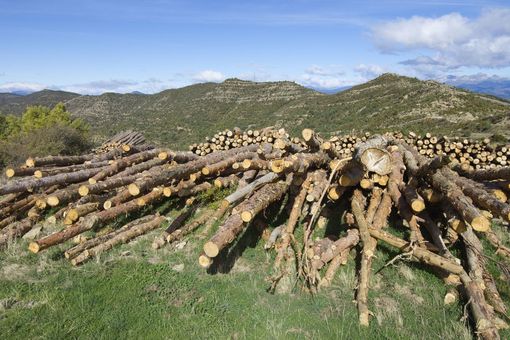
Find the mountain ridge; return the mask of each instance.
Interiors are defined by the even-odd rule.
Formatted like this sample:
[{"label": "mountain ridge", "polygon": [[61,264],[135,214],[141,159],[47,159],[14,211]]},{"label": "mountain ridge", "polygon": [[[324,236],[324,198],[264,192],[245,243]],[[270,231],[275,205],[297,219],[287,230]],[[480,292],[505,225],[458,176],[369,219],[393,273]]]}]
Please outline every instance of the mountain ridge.
[{"label": "mountain ridge", "polygon": [[[65,103],[70,112],[90,123],[94,132],[103,135],[109,135],[123,129],[137,129],[145,133],[149,139],[172,146],[181,147],[197,141],[215,131],[236,126],[243,128],[258,128],[269,125],[287,128],[291,133],[298,133],[303,127],[312,127],[327,137],[330,133],[343,133],[354,131],[414,130],[419,132],[427,130],[436,133],[468,136],[472,134],[499,135],[508,138],[510,127],[510,102],[493,96],[478,94],[433,81],[424,81],[395,74],[385,74],[368,82],[335,94],[325,94],[289,81],[271,82],[254,82],[232,78],[220,83],[205,83],[190,85],[182,88],[165,90],[155,94],[129,94],[106,93],[96,96],[88,95],[66,94]],[[5,107],[0,96],[0,112]],[[47,97],[56,98],[46,91]]]}]

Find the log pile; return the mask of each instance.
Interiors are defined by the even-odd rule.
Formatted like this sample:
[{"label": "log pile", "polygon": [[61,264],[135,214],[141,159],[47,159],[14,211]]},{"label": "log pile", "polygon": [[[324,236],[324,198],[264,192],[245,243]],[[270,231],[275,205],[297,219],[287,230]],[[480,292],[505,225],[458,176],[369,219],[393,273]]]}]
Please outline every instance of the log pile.
[{"label": "log pile", "polygon": [[132,146],[137,146],[145,144],[145,137],[139,132],[131,130],[127,130],[129,131],[124,131],[120,132],[109,139],[102,144],[102,145],[95,149],[96,152],[99,153],[107,152],[113,149],[120,148],[118,147],[126,149]]},{"label": "log pile", "polygon": [[[377,254],[377,244],[385,243],[401,253],[397,259],[409,259],[423,263],[447,282],[457,282],[444,299],[449,304],[461,295],[470,310],[476,334],[485,339],[496,339],[507,310],[493,278],[486,267],[490,257],[484,256],[481,239],[486,239],[506,261],[510,259],[510,249],[491,229],[492,219],[507,225],[510,220],[510,168],[500,161],[459,156],[469,143],[445,149],[457,139],[438,139],[393,133],[372,136],[323,138],[310,129],[303,130],[301,138],[292,138],[283,130],[267,129],[242,132],[238,129],[227,130],[217,134],[206,143],[193,145],[185,152],[134,145],[127,149],[118,145],[107,152],[72,156],[54,156],[32,159],[22,168],[12,168],[15,174],[0,189],[0,247],[4,247],[41,225],[55,224],[54,228],[44,228],[28,245],[29,252],[38,253],[59,244],[72,265],[78,265],[119,245],[153,231],[156,235],[151,247],[159,249],[195,233],[203,241],[197,263],[210,271],[219,268],[232,246],[252,229],[268,229],[269,238],[263,248],[275,254],[269,290],[278,291],[286,279],[301,282],[304,288],[314,291],[328,287],[341,266],[359,255],[358,278],[356,299],[360,325],[367,326],[370,321],[370,278],[373,274],[372,260]],[[164,207],[173,200],[184,205],[183,211],[175,218],[170,218]],[[469,152],[503,152],[508,152],[504,147],[480,143]],[[230,193],[213,205],[216,191],[229,187]],[[286,216],[286,222],[271,229],[270,223],[279,216]],[[112,229],[112,223],[123,220],[122,226]],[[324,228],[331,219],[335,228]],[[400,236],[393,232],[401,228]]]},{"label": "log pile", "polygon": [[[486,169],[510,165],[510,144],[502,145],[494,145],[488,137],[480,141],[467,138],[442,136],[435,136],[429,133],[419,135],[413,132],[406,134],[399,132],[388,133],[393,138],[415,147],[422,156],[433,158],[440,155],[449,157],[452,161],[457,162],[467,169]],[[359,136],[351,134],[343,135],[336,135],[323,139],[317,136],[310,136],[310,129],[303,130],[303,139],[295,137],[291,138],[283,129],[277,130],[270,128],[259,130],[251,130],[243,131],[237,127],[232,130],[227,129],[216,134],[212,138],[207,137],[205,143],[194,144],[189,147],[190,151],[202,156],[217,150],[225,150],[237,147],[264,142],[272,143],[278,139],[289,140],[298,145],[305,146],[307,139],[318,145],[326,152],[346,157],[350,157],[354,151],[357,144],[365,141],[371,136],[368,132]]]}]

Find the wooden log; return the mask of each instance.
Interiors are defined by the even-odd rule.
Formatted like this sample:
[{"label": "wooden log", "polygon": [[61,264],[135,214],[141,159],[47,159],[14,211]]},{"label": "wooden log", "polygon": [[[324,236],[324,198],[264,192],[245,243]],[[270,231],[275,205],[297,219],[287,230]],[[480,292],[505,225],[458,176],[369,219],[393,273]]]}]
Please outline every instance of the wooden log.
[{"label": "wooden log", "polygon": [[214,215],[214,211],[208,209],[201,214],[196,219],[171,233],[166,236],[166,242],[171,243],[175,242],[181,239],[185,236],[189,234],[205,223]]},{"label": "wooden log", "polygon": [[28,217],[22,220],[10,224],[6,227],[0,231],[0,250],[8,245],[9,241],[13,240],[22,236],[32,229],[33,226],[38,218]]},{"label": "wooden log", "polygon": [[346,235],[333,242],[329,243],[323,247],[315,248],[313,252],[307,254],[312,260],[311,265],[314,270],[319,270],[332,260],[334,258],[343,252],[348,251],[357,245],[360,239],[359,235],[359,231],[356,229],[348,229]]},{"label": "wooden log", "polygon": [[[470,224],[476,231],[487,231],[490,227],[490,221],[480,213],[480,212],[464,194],[460,188],[443,174],[442,171],[436,171],[427,175],[427,179],[433,188],[442,194],[443,197],[450,202],[450,203],[459,214],[463,220]],[[408,152],[406,158],[406,164],[409,165],[409,157],[413,157],[416,164],[418,160],[422,165],[427,162],[415,152],[410,146],[403,144],[402,145]]]},{"label": "wooden log", "polygon": [[68,210],[66,217],[67,218],[73,222],[77,221],[79,218],[84,216],[97,210],[99,206],[99,202],[92,202],[80,205],[76,205],[76,206]]},{"label": "wooden log", "polygon": [[116,245],[126,243],[137,237],[138,237],[152,230],[159,228],[163,223],[166,220],[164,216],[155,216],[153,219],[147,222],[136,225],[116,235],[110,239],[105,242],[98,245],[92,248],[86,250],[71,260],[72,265],[76,266],[82,263],[91,257],[96,256],[112,248]]},{"label": "wooden log", "polygon": [[365,142],[358,145],[355,150],[354,155],[354,159],[359,163],[363,165],[367,171],[376,173],[380,175],[388,175],[391,171],[391,158],[386,148],[388,144],[388,140],[382,136],[374,136]]},{"label": "wooden log", "polygon": [[242,221],[247,223],[253,220],[256,215],[267,208],[270,204],[277,201],[281,199],[288,189],[289,185],[287,182],[280,181],[282,182],[272,183],[266,185],[256,192],[247,200],[240,206],[236,207],[235,209],[240,212],[241,217]]},{"label": "wooden log", "polygon": [[307,128],[306,128],[302,130],[302,136],[305,142],[312,151],[318,151],[321,147],[324,141],[311,129]]},{"label": "wooden log", "polygon": [[371,196],[368,208],[367,209],[365,219],[366,217],[366,222],[370,225],[372,224],[373,220],[378,208],[379,208],[382,198],[383,191],[381,188],[375,187],[374,187],[371,192]]},{"label": "wooden log", "polygon": [[86,196],[90,194],[98,194],[102,192],[128,185],[133,182],[137,180],[142,175],[139,174],[135,175],[111,178],[104,181],[99,182],[95,184],[89,184],[79,185],[78,192],[81,197]]},{"label": "wooden log", "polygon": [[309,173],[304,181],[298,194],[294,198],[293,205],[286,224],[281,236],[282,242],[274,263],[274,268],[279,270],[281,262],[285,255],[290,244],[292,235],[299,220],[306,197],[309,188],[313,177],[311,173]]},{"label": "wooden log", "polygon": [[118,173],[128,167],[132,165],[138,164],[152,159],[159,155],[162,150],[160,149],[153,149],[131,155],[127,157],[122,158],[115,161],[110,165],[104,168],[98,173],[89,179],[89,184],[94,184],[106,178]]},{"label": "wooden log", "polygon": [[423,263],[445,270],[451,273],[461,275],[464,270],[462,266],[454,262],[423,248],[417,247],[409,248],[410,244],[403,240],[384,231],[371,228],[369,230],[371,236],[403,251],[407,252],[411,252],[411,255]]},{"label": "wooden log", "polygon": [[406,200],[410,206],[414,213],[418,213],[422,212],[425,208],[425,203],[423,198],[419,194],[417,190],[418,182],[413,178],[404,186],[403,193]]},{"label": "wooden log", "polygon": [[320,168],[321,166],[330,162],[330,158],[325,153],[321,152],[317,152],[315,153],[305,154],[303,153],[297,154],[284,158],[285,159],[274,160],[270,162],[270,167],[273,172],[278,173],[306,173],[309,169]]},{"label": "wooden log", "polygon": [[245,223],[250,221],[260,212],[266,208],[272,203],[279,200],[287,190],[289,186],[287,182],[279,182],[267,184],[259,190],[237,207],[238,213],[234,212],[219,229],[215,235],[204,245],[204,252],[208,257],[213,258],[217,256],[219,252],[234,240],[245,228]]},{"label": "wooden log", "polygon": [[388,218],[391,213],[392,206],[392,202],[391,195],[385,190],[382,196],[381,201],[373,218],[372,223],[372,227],[375,229],[381,229],[387,225]]},{"label": "wooden log", "polygon": [[257,156],[257,152],[246,152],[244,153],[240,153],[227,158],[213,164],[209,164],[201,169],[202,174],[207,176],[210,175],[216,175],[225,171],[235,163],[244,161],[244,160],[253,158]]},{"label": "wooden log", "polygon": [[155,218],[155,215],[147,215],[140,218],[130,222],[126,224],[120,228],[112,231],[108,233],[91,239],[81,243],[65,251],[64,254],[67,259],[72,259],[84,251],[107,241],[120,233],[125,231],[138,224],[144,223],[149,221]]},{"label": "wooden log", "polygon": [[[84,232],[92,229],[109,221],[113,220],[119,216],[139,210],[143,206],[139,206],[137,198],[115,207],[108,210],[101,211],[97,213],[89,215],[84,219],[65,229],[42,238],[29,244],[29,250],[34,253],[37,253],[54,245],[62,243]],[[147,203],[155,201],[161,197],[163,192],[162,190],[155,190],[143,196],[143,198]]]},{"label": "wooden log", "polygon": [[78,171],[70,173],[66,173],[58,174],[54,176],[46,177],[38,179],[27,179],[20,181],[14,182],[10,182],[0,187],[0,195],[3,195],[11,193],[18,192],[30,191],[45,187],[49,187],[54,185],[58,185],[75,183],[84,181],[93,176],[97,173],[101,171],[101,168],[93,168]]},{"label": "wooden log", "polygon": [[368,295],[371,263],[373,258],[377,241],[371,237],[369,231],[369,225],[363,215],[364,209],[364,199],[360,190],[355,190],[351,202],[351,208],[358,227],[363,248],[361,254],[361,264],[358,279],[358,288],[356,296],[359,318],[359,322],[361,326],[368,326],[370,312],[368,308]]},{"label": "wooden log", "polygon": [[458,172],[462,175],[476,181],[480,181],[503,180],[510,180],[510,167],[492,168],[480,170],[471,171],[462,169],[460,166],[457,166],[453,169]]},{"label": "wooden log", "polygon": [[486,191],[483,185],[472,180],[458,176],[456,173],[448,169],[443,169],[442,172],[447,178],[451,180],[462,189],[463,193],[472,199],[478,206],[491,212],[501,217],[506,221],[510,221],[510,205],[500,201],[497,198]]},{"label": "wooden log", "polygon": [[271,172],[259,178],[242,188],[235,191],[235,192],[228,196],[222,201],[221,206],[229,207],[234,205],[261,187],[269,183],[276,181],[279,177],[279,175],[275,173]]},{"label": "wooden log", "polygon": [[500,254],[500,255],[510,259],[510,248],[506,247],[504,244],[493,231],[489,231],[485,233],[485,235],[486,239],[490,242],[492,246],[496,248],[496,254]]},{"label": "wooden log", "polygon": [[218,188],[227,188],[233,186],[234,186],[239,182],[239,178],[237,175],[233,174],[226,177],[219,177],[214,180],[214,186]]}]

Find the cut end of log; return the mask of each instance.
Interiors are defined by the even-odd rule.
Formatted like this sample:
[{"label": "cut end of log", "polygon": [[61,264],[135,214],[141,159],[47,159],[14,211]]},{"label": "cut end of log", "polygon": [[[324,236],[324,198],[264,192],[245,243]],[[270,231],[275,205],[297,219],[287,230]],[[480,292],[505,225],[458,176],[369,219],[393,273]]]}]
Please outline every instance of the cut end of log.
[{"label": "cut end of log", "polygon": [[380,175],[388,175],[392,170],[391,158],[388,152],[384,150],[377,148],[369,148],[363,152],[360,158],[361,162],[365,165],[366,169],[371,172],[374,172]]},{"label": "cut end of log", "polygon": [[223,209],[227,209],[229,207],[230,203],[226,200],[222,200],[222,202],[220,204],[220,208]]},{"label": "cut end of log", "polygon": [[106,210],[110,209],[112,206],[112,202],[109,200],[105,201],[103,204],[103,208]]},{"label": "cut end of log", "polygon": [[423,211],[425,208],[425,204],[422,200],[418,199],[411,201],[411,207],[413,211],[418,213]]},{"label": "cut end of log", "polygon": [[285,167],[285,163],[284,160],[275,160],[270,163],[270,167],[272,171],[276,173],[280,173],[284,171]]},{"label": "cut end of log", "polygon": [[172,194],[172,189],[169,187],[164,187],[163,190],[163,196],[168,197],[170,197]]},{"label": "cut end of log", "polygon": [[207,175],[206,176],[210,174],[210,169],[207,167],[203,167],[201,171],[203,175]]},{"label": "cut end of log", "polygon": [[199,264],[201,267],[206,269],[210,267],[213,261],[212,260],[212,259],[207,256],[203,254],[202,253],[199,257],[199,261],[198,259]]},{"label": "cut end of log", "polygon": [[53,207],[56,206],[58,206],[60,202],[59,203],[59,198],[56,196],[49,196],[47,199],[47,204]]},{"label": "cut end of log", "polygon": [[14,176],[15,174],[15,170],[11,168],[8,168],[5,173],[7,178],[10,178]]},{"label": "cut end of log", "polygon": [[166,160],[168,157],[168,153],[166,152],[161,152],[158,154],[158,158],[162,160]]},{"label": "cut end of log", "polygon": [[92,185],[96,184],[97,183],[96,179],[92,178],[89,178],[88,181],[89,184]]},{"label": "cut end of log", "polygon": [[314,132],[312,129],[306,128],[302,130],[302,136],[304,140],[308,142],[309,141],[313,138]]},{"label": "cut end of log", "polygon": [[85,185],[81,185],[78,190],[79,194],[83,197],[88,195],[89,193],[89,188]]},{"label": "cut end of log", "polygon": [[35,178],[42,178],[43,176],[43,175],[42,171],[38,170],[36,170],[33,175],[34,175]]},{"label": "cut end of log", "polygon": [[249,159],[245,159],[241,164],[244,169],[249,169],[252,163],[253,162]]},{"label": "cut end of log", "polygon": [[493,195],[501,202],[505,204],[508,199],[508,195],[507,197],[506,193],[502,190],[497,189],[492,191]]},{"label": "cut end of log", "polygon": [[337,187],[331,187],[328,191],[328,198],[332,200],[338,200],[340,198],[341,194]]},{"label": "cut end of log", "polygon": [[210,242],[205,243],[203,247],[204,252],[207,257],[212,258],[216,257],[219,253],[219,249],[218,247],[215,243],[208,241]]},{"label": "cut end of log", "polygon": [[140,190],[138,186],[134,183],[130,183],[128,187],[128,191],[132,196],[136,196],[140,194]]},{"label": "cut end of log", "polygon": [[482,232],[485,232],[489,230],[490,228],[490,221],[484,216],[477,216],[470,223],[474,230]]},{"label": "cut end of log", "polygon": [[147,202],[144,200],[146,199],[140,198],[138,199],[137,200],[137,205],[140,206],[145,206]]},{"label": "cut end of log", "polygon": [[215,179],[214,182],[214,186],[218,188],[222,188],[223,185],[222,184],[221,180],[217,179]]},{"label": "cut end of log", "polygon": [[46,200],[41,198],[40,198],[36,200],[35,204],[38,209],[42,210],[46,208],[47,204]]},{"label": "cut end of log", "polygon": [[249,222],[253,219],[253,215],[252,212],[248,211],[244,211],[242,212],[241,213],[241,218],[243,222]]},{"label": "cut end of log", "polygon": [[369,189],[373,188],[373,184],[372,180],[365,178],[361,180],[359,184],[364,189]]},{"label": "cut end of log", "polygon": [[68,219],[72,222],[70,223],[71,225],[73,221],[75,221],[79,218],[79,214],[77,210],[73,208],[69,210],[66,216],[66,219]]},{"label": "cut end of log", "polygon": [[35,165],[35,160],[32,158],[28,158],[25,163],[27,167],[34,167]]},{"label": "cut end of log", "polygon": [[321,146],[323,150],[328,150],[332,149],[332,143],[328,141],[324,142]]},{"label": "cut end of log", "polygon": [[36,242],[30,242],[29,246],[28,247],[29,251],[31,251],[33,253],[38,253],[40,251],[40,247],[38,243]]},{"label": "cut end of log", "polygon": [[124,152],[129,152],[131,149],[130,145],[124,144],[126,145],[122,145],[122,147],[121,147]]}]

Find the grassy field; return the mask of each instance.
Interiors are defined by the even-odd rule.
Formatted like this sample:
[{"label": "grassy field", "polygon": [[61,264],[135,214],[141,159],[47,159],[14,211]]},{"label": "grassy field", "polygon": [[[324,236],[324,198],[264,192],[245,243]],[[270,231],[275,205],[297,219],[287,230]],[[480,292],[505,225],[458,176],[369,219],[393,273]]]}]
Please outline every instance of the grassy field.
[{"label": "grassy field", "polygon": [[[250,230],[232,249],[218,270],[207,273],[198,266],[197,259],[203,240],[189,238],[183,248],[169,247],[155,251],[149,246],[158,231],[116,248],[110,252],[77,268],[73,268],[62,256],[63,247],[51,249],[38,255],[29,254],[26,250],[27,240],[16,242],[0,255],[0,333],[3,339],[27,338],[56,339],[80,338],[87,339],[139,338],[158,339],[204,338],[225,339],[437,339],[468,339],[472,337],[468,322],[463,321],[463,304],[444,307],[443,300],[446,288],[440,279],[417,263],[402,262],[384,269],[372,276],[369,305],[374,315],[369,328],[359,328],[354,297],[356,281],[354,251],[347,265],[340,269],[331,287],[313,296],[296,288],[290,294],[271,294],[265,291],[269,285],[266,279],[271,273],[273,255],[266,253],[255,229]],[[375,272],[396,255],[394,251],[381,245],[373,266]],[[504,298],[509,306],[509,287],[498,280]],[[510,338],[510,331],[501,332],[502,338]]]}]

